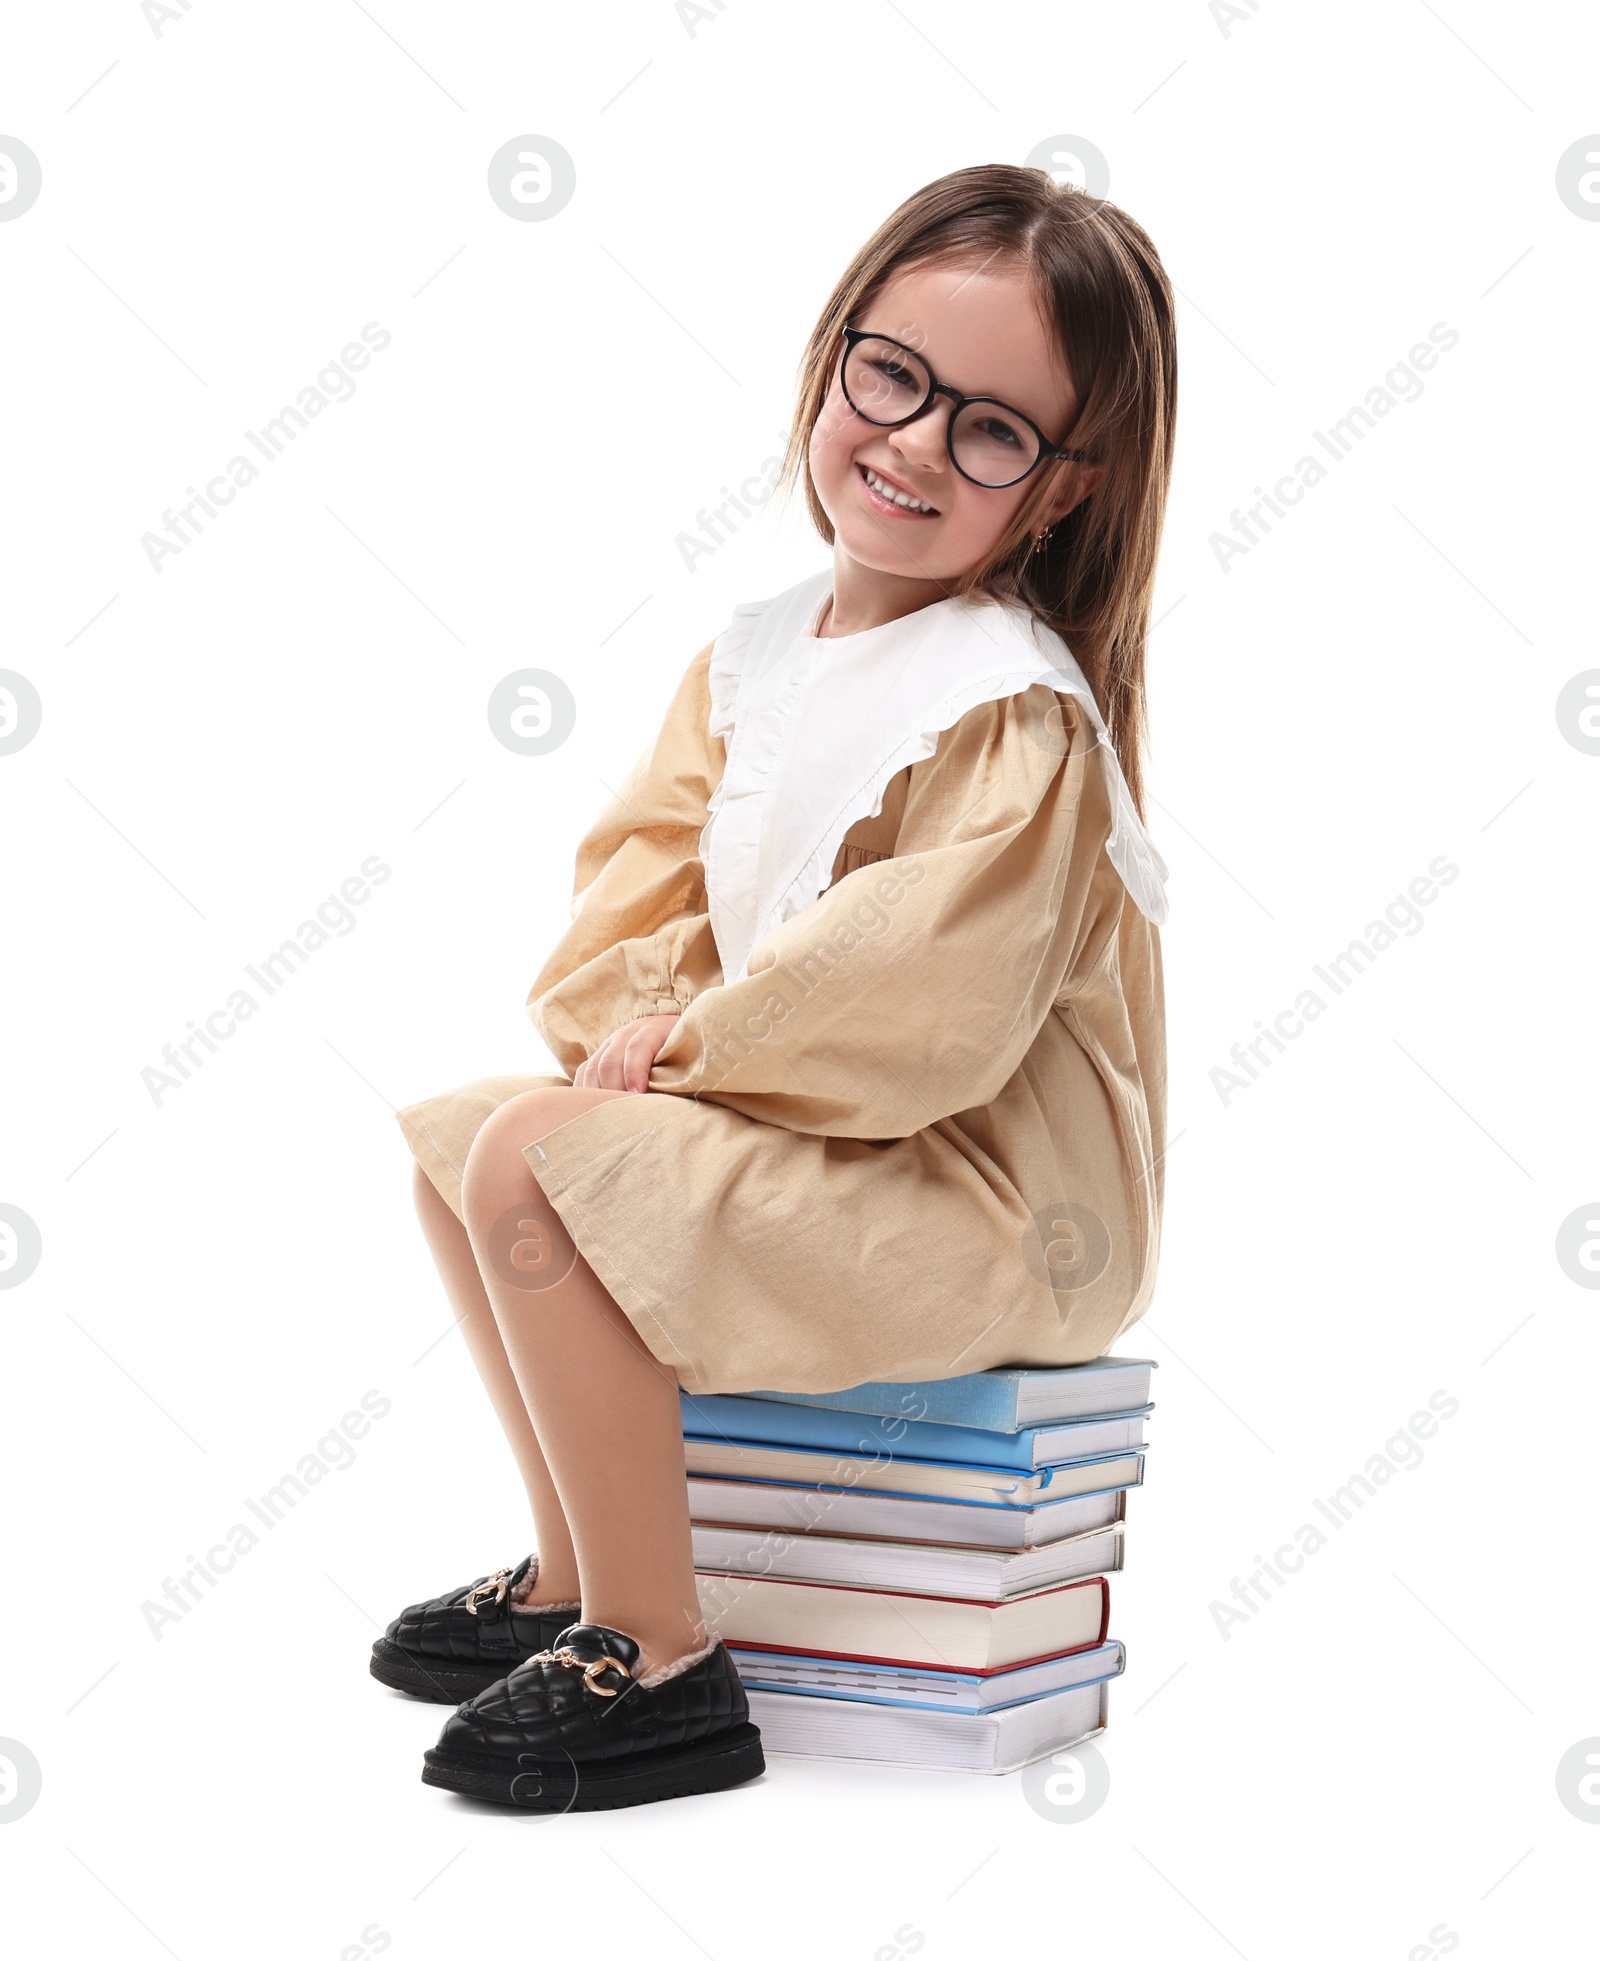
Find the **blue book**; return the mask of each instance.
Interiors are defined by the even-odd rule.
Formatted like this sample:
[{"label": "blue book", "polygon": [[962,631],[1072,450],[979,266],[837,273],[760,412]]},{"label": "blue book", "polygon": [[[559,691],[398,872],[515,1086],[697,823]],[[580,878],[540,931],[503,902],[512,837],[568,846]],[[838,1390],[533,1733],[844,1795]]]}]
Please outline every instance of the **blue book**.
[{"label": "blue book", "polygon": [[1100,1416],[1079,1417],[1063,1423],[1008,1432],[889,1415],[865,1415],[812,1403],[779,1402],[755,1396],[681,1395],[684,1435],[714,1441],[739,1441],[878,1455],[900,1452],[920,1459],[964,1464],[978,1462],[998,1468],[1033,1470],[1072,1459],[1129,1450],[1144,1443],[1144,1420],[1153,1405]]},{"label": "blue book", "polygon": [[750,1391],[759,1400],[937,1423],[1008,1433],[1064,1422],[1074,1418],[1135,1410],[1149,1403],[1150,1373],[1157,1365],[1154,1360],[1109,1356],[1071,1367],[1047,1370],[1005,1369],[916,1383],[870,1383],[826,1394]]},{"label": "blue book", "polygon": [[973,1674],[738,1647],[728,1644],[745,1686],[780,1693],[832,1697],[920,1708],[939,1708],[974,1714],[1027,1701],[1066,1688],[1116,1678],[1125,1668],[1124,1644],[1114,1640],[1064,1656],[984,1676]]}]

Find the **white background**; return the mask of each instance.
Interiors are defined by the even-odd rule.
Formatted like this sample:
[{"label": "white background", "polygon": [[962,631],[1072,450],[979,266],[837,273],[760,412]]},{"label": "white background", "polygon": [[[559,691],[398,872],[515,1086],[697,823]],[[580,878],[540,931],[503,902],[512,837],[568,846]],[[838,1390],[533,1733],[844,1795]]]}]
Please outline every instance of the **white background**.
[{"label": "white background", "polygon": [[[6,654],[44,701],[38,738],[0,762],[9,927],[1,1197],[38,1222],[42,1264],[0,1303],[6,1529],[0,1729],[39,1759],[44,1794],[0,1834],[8,1945],[23,1953],[258,1957],[460,1953],[786,1955],[1420,1956],[1589,1952],[1597,1832],[1558,1802],[1557,1760],[1600,1729],[1592,1565],[1597,1298],[1557,1264],[1559,1225],[1594,1200],[1593,833],[1600,764],[1562,736],[1556,695],[1600,659],[1581,577],[1593,539],[1595,265],[1600,233],[1557,196],[1557,159],[1600,125],[1595,24],[1576,9],[1262,2],[1225,32],[1203,0],[1116,7],[732,1],[691,28],[667,0],[568,9],[199,1],[156,34],[133,0],[13,10],[0,43],[0,126],[41,158],[41,198],[0,233],[6,362]],[[1054,134],[1093,141],[1180,290],[1180,433],[1151,660],[1153,830],[1168,860],[1171,1131],[1164,1266],[1152,1314],[1120,1347],[1159,1359],[1148,1488],[1135,1495],[1112,1621],[1131,1658],[1112,1703],[1109,1800],[1075,1825],[1037,1816],[1019,1781],[774,1759],[762,1782],[719,1797],[548,1822],[470,1807],[417,1781],[442,1715],[367,1680],[367,1643],[400,1606],[526,1551],[521,1492],[416,1233],[394,1107],[482,1074],[546,1067],[522,1001],[566,915],[574,842],[653,731],[681,670],[729,616],[825,562],[800,513],[768,513],[687,569],[677,536],[778,449],[802,343],[847,257],[904,195],[955,166],[1023,159]],[[205,533],[154,571],[139,541],[374,320],[392,344]],[[193,1079],[154,1102],[140,1075],[373,853],[390,879]],[[1268,1072],[1224,1103],[1209,1075],[1441,853],[1460,877]],[[370,1391],[392,1404],[355,1453],[159,1640],[141,1608]],[[1270,535],[1222,570],[1210,540],[1441,321],[1460,343]],[[1440,1390],[1460,1411],[1293,1579],[1224,1639],[1211,1607]],[[558,753],[520,759],[489,734],[490,688],[528,665],[567,679],[579,721]],[[488,158],[532,133],[576,160],[577,195],[548,222],[514,223],[486,194]]]}]

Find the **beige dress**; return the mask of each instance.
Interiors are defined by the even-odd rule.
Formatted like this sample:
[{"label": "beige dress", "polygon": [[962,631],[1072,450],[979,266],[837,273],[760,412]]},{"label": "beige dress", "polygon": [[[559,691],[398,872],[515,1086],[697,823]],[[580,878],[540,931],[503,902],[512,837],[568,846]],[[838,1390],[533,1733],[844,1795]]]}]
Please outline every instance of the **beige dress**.
[{"label": "beige dress", "polygon": [[420,1164],[458,1215],[466,1154],[486,1116],[520,1091],[562,1083],[624,1021],[679,1012],[645,1094],[607,1100],[528,1146],[526,1160],[582,1253],[653,1352],[692,1392],[827,1391],[869,1380],[916,1381],[1011,1365],[1049,1367],[1097,1358],[1146,1310],[1154,1280],[1162,1190],[1166,1066],[1159,939],[1108,859],[1113,785],[1081,703],[1041,685],[971,710],[938,738],[935,754],[891,777],[881,812],[847,830],[826,891],[758,944],[746,978],[723,986],[698,850],[724,748],[709,732],[708,646],[687,669],[655,743],[579,846],[574,920],[533,984],[528,1011],[566,1074],[488,1077],[401,1110],[399,1120]]}]

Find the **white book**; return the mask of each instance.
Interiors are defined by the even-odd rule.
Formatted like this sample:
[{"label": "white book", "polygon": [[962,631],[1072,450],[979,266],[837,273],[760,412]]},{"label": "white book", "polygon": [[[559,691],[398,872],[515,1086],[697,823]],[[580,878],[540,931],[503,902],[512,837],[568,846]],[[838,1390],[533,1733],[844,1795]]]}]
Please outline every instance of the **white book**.
[{"label": "white book", "polygon": [[1109,1489],[1031,1506],[996,1506],[859,1491],[819,1490],[780,1484],[689,1477],[689,1511],[693,1522],[804,1533],[818,1530],[833,1535],[1007,1549],[1045,1546],[1124,1518],[1126,1489]]},{"label": "white book", "polygon": [[989,1602],[746,1575],[698,1574],[695,1579],[704,1623],[728,1644],[980,1674],[988,1674],[1101,1644],[1106,1638],[1110,1588],[1103,1576],[1080,1579],[1007,1601]]},{"label": "white book", "polygon": [[1107,1722],[1109,1682],[1101,1681],[1059,1691],[1001,1709],[979,1713],[900,1707],[819,1696],[786,1694],[757,1688],[747,1690],[751,1717],[760,1730],[764,1750],[770,1753],[827,1757],[996,1774],[1012,1771],[1100,1734]]},{"label": "white book", "polygon": [[728,1650],[747,1689],[975,1713],[999,1709],[1060,1690],[1119,1676],[1126,1665],[1123,1643],[1113,1640],[1080,1652],[986,1676],[831,1659],[730,1646]]},{"label": "white book", "polygon": [[701,1573],[769,1574],[781,1578],[989,1601],[1008,1600],[1076,1578],[1122,1570],[1123,1526],[1111,1524],[1040,1547],[1012,1551],[833,1536],[815,1532],[796,1534],[705,1525],[692,1527],[694,1564]]}]

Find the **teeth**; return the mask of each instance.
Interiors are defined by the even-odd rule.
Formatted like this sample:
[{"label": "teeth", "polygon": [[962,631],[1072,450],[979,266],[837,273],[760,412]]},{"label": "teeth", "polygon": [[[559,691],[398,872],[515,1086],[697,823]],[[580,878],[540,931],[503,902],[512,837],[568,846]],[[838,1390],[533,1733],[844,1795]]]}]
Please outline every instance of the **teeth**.
[{"label": "teeth", "polygon": [[911,497],[890,485],[867,466],[862,466],[869,485],[883,497],[911,510],[931,513],[935,508],[920,500]]}]

